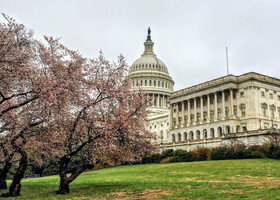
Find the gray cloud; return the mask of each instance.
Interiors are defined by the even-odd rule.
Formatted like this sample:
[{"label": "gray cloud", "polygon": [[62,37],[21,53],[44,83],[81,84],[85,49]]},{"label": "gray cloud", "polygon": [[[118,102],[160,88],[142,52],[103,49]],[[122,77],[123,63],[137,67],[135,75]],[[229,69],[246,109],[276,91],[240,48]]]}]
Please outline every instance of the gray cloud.
[{"label": "gray cloud", "polygon": [[23,1],[19,0],[0,0],[1,9],[0,11],[14,18],[19,22],[34,30],[37,38],[42,38],[42,35],[51,35],[57,37],[61,37],[61,41],[70,48],[79,50],[84,55],[88,57],[97,57],[100,49],[102,49],[106,57],[114,61],[121,52],[126,58],[129,65],[142,54],[147,29],[150,25],[152,32],[152,39],[155,43],[154,50],[158,57],[164,61],[168,67],[171,75],[175,81],[176,90],[226,75],[225,46],[229,47],[229,61],[230,73],[237,75],[252,71],[280,78],[280,1],[272,0],[213,0],[209,1],[195,0],[190,1],[168,0],[144,0],[140,1],[132,0],[84,0],[80,1],[76,0],[45,1],[27,0]]}]

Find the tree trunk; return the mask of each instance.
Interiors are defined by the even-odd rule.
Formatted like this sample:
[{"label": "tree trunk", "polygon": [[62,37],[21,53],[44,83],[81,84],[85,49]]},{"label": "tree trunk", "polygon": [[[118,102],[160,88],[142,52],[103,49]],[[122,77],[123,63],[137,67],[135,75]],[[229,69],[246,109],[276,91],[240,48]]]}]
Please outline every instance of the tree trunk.
[{"label": "tree trunk", "polygon": [[67,177],[65,178],[61,178],[60,176],[60,182],[59,191],[56,193],[61,194],[65,194],[70,193],[69,182]]},{"label": "tree trunk", "polygon": [[91,169],[95,166],[92,164],[85,164],[81,166],[74,168],[71,172],[71,174],[68,178],[66,173],[71,157],[69,156],[65,156],[60,159],[59,175],[60,177],[60,183],[59,190],[56,192],[59,194],[65,194],[70,193],[70,188],[69,186],[72,181],[73,181],[82,173],[87,169]]},{"label": "tree trunk", "polygon": [[27,153],[21,148],[19,151],[20,155],[21,155],[21,159],[19,165],[19,166],[15,175],[14,175],[12,183],[9,188],[9,192],[7,193],[2,194],[1,196],[4,197],[18,196],[20,195],[21,187],[21,181],[24,176],[25,171],[27,167],[28,161]]},{"label": "tree trunk", "polygon": [[69,184],[70,184],[68,180],[66,171],[68,167],[71,157],[67,155],[60,158],[59,173],[60,179],[60,183],[59,190],[56,192],[59,194],[65,194],[70,193],[70,191]]},{"label": "tree trunk", "polygon": [[0,174],[0,190],[3,189],[7,189],[7,182],[6,184],[7,175],[9,171],[12,166],[12,163],[8,157],[6,160],[5,158],[5,163],[3,169]]}]

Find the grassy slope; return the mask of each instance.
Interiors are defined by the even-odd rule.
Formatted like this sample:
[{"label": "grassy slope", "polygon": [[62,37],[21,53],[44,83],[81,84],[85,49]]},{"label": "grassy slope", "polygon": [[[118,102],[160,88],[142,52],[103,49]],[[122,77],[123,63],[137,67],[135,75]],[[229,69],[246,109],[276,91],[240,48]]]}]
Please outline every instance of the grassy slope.
[{"label": "grassy slope", "polygon": [[252,159],[250,160],[238,160],[212,161],[181,163],[157,164],[125,166],[88,172],[81,175],[70,186],[72,192],[68,195],[57,195],[53,192],[58,189],[59,177],[55,176],[24,180],[22,186],[22,195],[18,199],[117,199],[270,199],[280,199],[280,161],[267,159]]}]

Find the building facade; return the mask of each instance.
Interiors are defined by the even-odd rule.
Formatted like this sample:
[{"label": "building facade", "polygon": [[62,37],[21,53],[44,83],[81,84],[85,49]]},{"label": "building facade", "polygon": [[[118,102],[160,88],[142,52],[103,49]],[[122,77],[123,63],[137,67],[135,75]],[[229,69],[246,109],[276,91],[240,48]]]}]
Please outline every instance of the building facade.
[{"label": "building facade", "polygon": [[262,144],[266,139],[265,134],[272,127],[278,129],[280,126],[280,80],[253,72],[247,73],[240,76],[229,75],[177,91],[173,92],[174,81],[169,75],[167,67],[161,60],[157,58],[153,51],[153,43],[149,32],[146,42],[144,44],[145,50],[141,57],[131,65],[129,74],[134,90],[141,88],[154,99],[154,105],[149,108],[150,112],[148,116],[148,121],[147,128],[151,131],[156,133],[158,137],[158,141],[163,149],[173,148],[174,149],[178,148],[190,150],[199,146],[207,146],[212,147],[232,143],[234,139],[247,145]]}]

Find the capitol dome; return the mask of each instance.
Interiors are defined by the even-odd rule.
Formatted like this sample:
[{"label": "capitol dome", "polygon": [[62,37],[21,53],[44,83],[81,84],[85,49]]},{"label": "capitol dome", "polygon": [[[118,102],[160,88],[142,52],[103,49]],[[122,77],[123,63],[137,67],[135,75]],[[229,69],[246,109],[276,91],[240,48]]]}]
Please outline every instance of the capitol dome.
[{"label": "capitol dome", "polygon": [[129,72],[129,77],[132,82],[132,86],[135,91],[140,87],[141,88],[152,97],[154,98],[154,107],[161,108],[167,108],[167,100],[170,95],[173,91],[174,82],[170,76],[167,68],[163,61],[156,57],[153,51],[153,47],[154,43],[151,39],[151,32],[149,27],[147,39],[144,43],[144,52],[139,59],[136,60],[131,66]]}]

